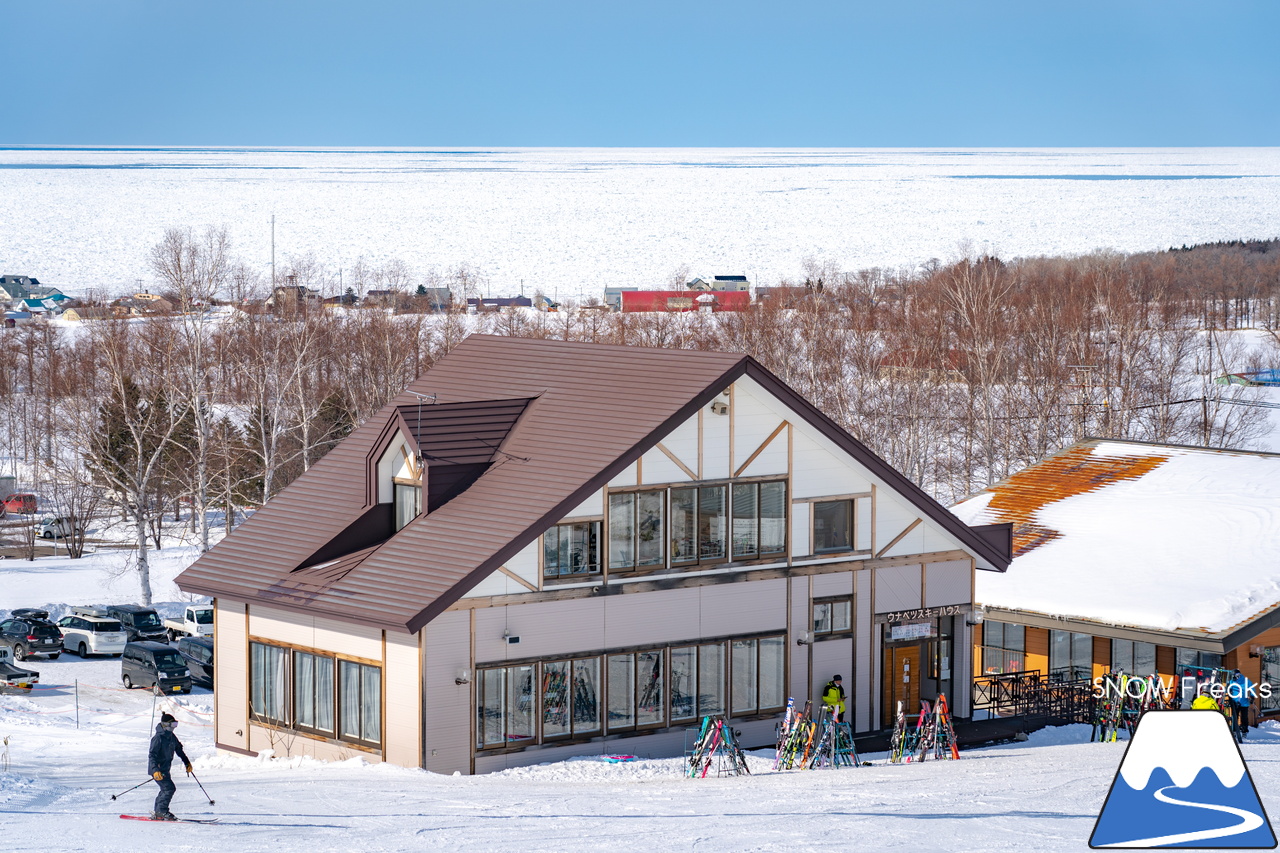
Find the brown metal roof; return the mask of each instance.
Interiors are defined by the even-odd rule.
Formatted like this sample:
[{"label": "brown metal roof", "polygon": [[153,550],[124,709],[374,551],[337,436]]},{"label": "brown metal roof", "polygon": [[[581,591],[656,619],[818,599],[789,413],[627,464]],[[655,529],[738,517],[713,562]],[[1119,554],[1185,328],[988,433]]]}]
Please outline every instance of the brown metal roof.
[{"label": "brown metal roof", "polygon": [[489,464],[504,440],[529,403],[529,399],[511,400],[488,400],[457,403],[431,403],[419,399],[415,404],[398,406],[398,410],[412,438],[417,443],[425,463],[470,464]]},{"label": "brown metal roof", "polygon": [[[184,591],[244,601],[258,601],[367,622],[395,630],[415,632],[625,468],[744,373],[763,384],[981,556],[1003,570],[1009,560],[1004,555],[748,357],[737,354],[630,347],[473,335],[177,578]],[[446,423],[468,411],[488,411],[488,426],[511,415],[513,405],[527,403],[511,418],[498,452],[475,482],[447,503],[419,517],[384,542],[332,562],[311,559],[330,542],[360,525],[377,499],[366,474],[392,428],[418,415],[417,393],[434,397]],[[473,459],[482,449],[463,440],[447,449]]]}]

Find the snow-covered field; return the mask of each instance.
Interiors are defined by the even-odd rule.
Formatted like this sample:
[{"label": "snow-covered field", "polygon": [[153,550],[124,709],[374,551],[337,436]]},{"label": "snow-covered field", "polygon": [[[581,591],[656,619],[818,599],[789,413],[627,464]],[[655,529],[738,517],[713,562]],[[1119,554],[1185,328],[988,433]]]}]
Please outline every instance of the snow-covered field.
[{"label": "snow-covered field", "polygon": [[270,269],[270,218],[275,214],[277,255],[313,253],[331,272],[349,268],[361,254],[373,264],[398,256],[419,271],[468,263],[482,270],[496,294],[540,287],[550,295],[599,294],[604,285],[661,286],[673,270],[687,263],[694,274],[740,273],[766,285],[800,273],[804,258],[833,261],[845,269],[916,264],[956,256],[964,245],[1009,256],[1087,252],[1102,248],[1137,251],[1212,240],[1280,235],[1280,148],[935,150],[931,149],[662,149],[330,150],[17,147],[0,147],[0,194],[23,201],[0,211],[0,267],[78,292],[93,286],[122,291],[150,278],[146,254],[167,227],[226,224],[238,249],[264,274]]},{"label": "snow-covered field", "polygon": [[[219,818],[218,826],[148,824],[120,821],[117,814],[146,812],[156,790],[150,783],[112,803],[110,796],[146,779],[145,754],[153,717],[152,695],[118,688],[118,663],[63,658],[57,662],[35,661],[44,689],[30,697],[0,696],[0,737],[8,738],[9,772],[0,772],[0,809],[4,843],[34,838],[56,850],[110,853],[147,849],[241,851],[591,850],[608,849],[725,851],[838,849],[936,851],[1077,851],[1085,848],[1126,744],[1088,744],[1089,727],[1076,726],[1035,733],[1027,743],[965,751],[960,761],[893,766],[875,754],[871,768],[774,773],[765,752],[751,758],[753,777],[686,779],[679,758],[616,764],[586,758],[477,777],[446,776],[352,760],[336,763],[213,754],[210,700],[203,689],[188,698],[159,700],[153,712],[174,711],[197,775],[216,804],[210,806],[194,783],[179,772],[174,810],[182,816]],[[1265,806],[1280,812],[1280,726],[1256,730],[1243,750]],[[80,728],[75,727],[74,680],[80,680]]]}]

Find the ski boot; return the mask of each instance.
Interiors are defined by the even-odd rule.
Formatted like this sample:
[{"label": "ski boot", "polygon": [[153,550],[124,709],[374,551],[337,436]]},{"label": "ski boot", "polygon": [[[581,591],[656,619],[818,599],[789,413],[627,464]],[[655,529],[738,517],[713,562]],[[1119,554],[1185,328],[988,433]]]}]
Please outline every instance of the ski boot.
[{"label": "ski boot", "polygon": [[153,820],[160,821],[177,821],[177,817],[170,812],[167,811],[163,812],[152,812],[151,816]]}]

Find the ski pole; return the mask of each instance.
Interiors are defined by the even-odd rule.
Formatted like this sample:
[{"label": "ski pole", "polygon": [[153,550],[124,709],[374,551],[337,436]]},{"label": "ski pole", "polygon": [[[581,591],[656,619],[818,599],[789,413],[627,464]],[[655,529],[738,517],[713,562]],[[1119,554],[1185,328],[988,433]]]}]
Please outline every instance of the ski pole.
[{"label": "ski pole", "polygon": [[189,774],[194,778],[210,805],[214,805],[215,801],[208,795],[202,784],[194,772],[193,771]]},{"label": "ski pole", "polygon": [[115,801],[118,797],[128,793],[152,781],[149,777],[148,779],[124,791],[119,794],[115,794],[111,795],[111,800]]}]

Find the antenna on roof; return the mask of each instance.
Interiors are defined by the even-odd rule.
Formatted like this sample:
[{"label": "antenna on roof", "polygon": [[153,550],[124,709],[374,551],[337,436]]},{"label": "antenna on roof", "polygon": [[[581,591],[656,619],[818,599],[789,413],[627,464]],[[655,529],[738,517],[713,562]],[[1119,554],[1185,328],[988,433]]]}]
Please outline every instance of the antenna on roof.
[{"label": "antenna on roof", "polygon": [[436,393],[425,394],[410,390],[409,393],[413,394],[417,399],[417,417],[415,427],[416,435],[414,436],[418,445],[415,451],[416,464],[418,469],[420,479],[423,466],[423,455],[421,447],[421,411],[424,400],[433,406],[436,403],[437,397]]}]

